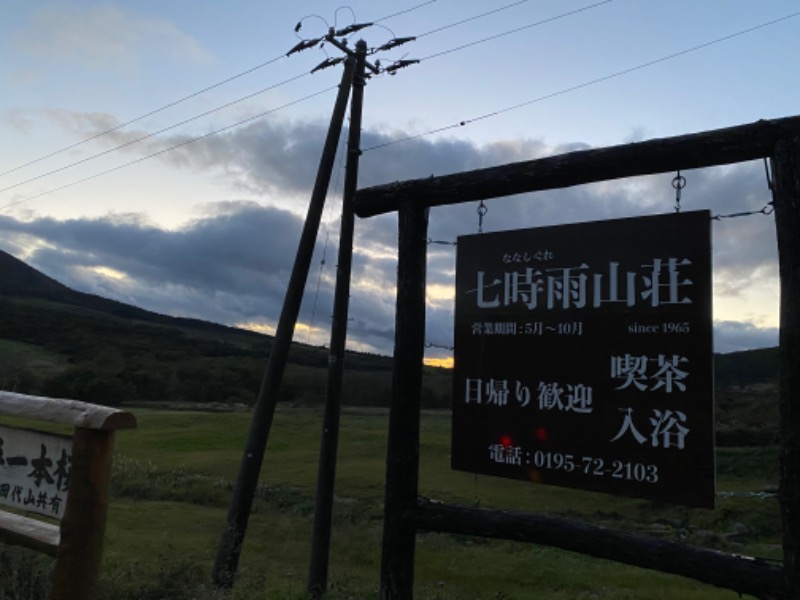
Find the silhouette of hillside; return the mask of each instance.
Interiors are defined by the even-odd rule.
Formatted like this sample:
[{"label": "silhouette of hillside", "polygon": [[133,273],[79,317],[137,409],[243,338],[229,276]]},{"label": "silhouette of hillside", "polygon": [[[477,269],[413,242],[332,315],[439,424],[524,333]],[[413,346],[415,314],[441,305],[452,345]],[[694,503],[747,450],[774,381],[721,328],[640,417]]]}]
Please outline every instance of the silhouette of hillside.
[{"label": "silhouette of hillside", "polygon": [[[167,316],[109,299],[72,290],[5,252],[0,251],[0,388],[108,404],[140,402],[250,404],[255,400],[273,340],[271,336],[196,319]],[[294,343],[281,390],[282,400],[318,405],[324,399],[329,355],[327,349]],[[391,387],[392,360],[381,355],[347,352],[344,403],[386,407]],[[444,407],[449,405],[450,388],[449,373],[440,369],[427,369],[426,405]]]},{"label": "silhouette of hillside", "polygon": [[31,295],[35,296],[54,295],[69,293],[70,289],[9,254],[0,250],[0,294],[7,295]]}]

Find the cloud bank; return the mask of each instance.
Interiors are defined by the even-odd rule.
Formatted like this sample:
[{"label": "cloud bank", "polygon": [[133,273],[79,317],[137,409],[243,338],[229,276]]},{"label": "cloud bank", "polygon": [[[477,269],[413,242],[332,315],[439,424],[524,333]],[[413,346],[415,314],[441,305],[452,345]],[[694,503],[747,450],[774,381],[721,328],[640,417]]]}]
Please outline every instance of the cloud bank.
[{"label": "cloud bank", "polygon": [[[229,324],[273,329],[280,311],[328,123],[314,121],[300,122],[267,119],[181,147],[158,158],[167,167],[214,173],[235,194],[260,197],[262,201],[226,200],[206,205],[204,214],[171,231],[157,227],[144,214],[110,215],[102,218],[61,220],[35,216],[27,220],[0,216],[0,232],[6,249],[66,285],[172,315],[188,316]],[[716,314],[715,350],[724,352],[778,344],[773,310],[750,298],[777,298],[777,257],[773,219],[760,216],[713,221],[715,300],[720,307],[738,305],[741,315]],[[485,232],[671,212],[675,202],[670,174],[607,182],[486,201]],[[445,174],[556,154],[585,147],[579,143],[554,148],[541,140],[509,140],[481,146],[463,140],[421,138],[390,144],[406,137],[402,131],[365,130],[362,147],[366,149],[360,171],[360,187],[400,180]],[[397,233],[394,215],[357,221],[351,301],[350,347],[388,354],[392,352]],[[449,243],[478,229],[475,203],[431,210],[430,237],[443,243],[428,246],[428,338],[433,345],[452,346],[452,291],[456,249]],[[683,172],[688,182],[681,201],[684,210],[709,209],[715,216],[761,208],[770,200],[760,163]],[[301,315],[300,341],[327,344],[336,260],[336,220],[331,221],[332,229],[320,231]],[[145,154],[188,139],[174,135],[127,148],[125,152]],[[60,118],[72,129],[96,126],[95,118]],[[430,355],[446,355],[446,350],[432,349]]]}]

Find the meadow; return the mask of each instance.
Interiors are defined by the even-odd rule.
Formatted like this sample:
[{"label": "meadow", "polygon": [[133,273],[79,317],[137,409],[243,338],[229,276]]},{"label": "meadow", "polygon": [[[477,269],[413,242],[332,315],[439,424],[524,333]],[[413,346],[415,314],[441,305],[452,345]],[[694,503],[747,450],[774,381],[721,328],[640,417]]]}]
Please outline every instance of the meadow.
[{"label": "meadow", "polygon": [[[220,600],[305,600],[322,409],[281,405],[276,413],[234,591],[228,597],[210,587],[210,573],[249,424],[248,412],[215,413],[134,409],[139,425],[137,430],[118,432],[110,510],[101,580],[102,600]],[[420,494],[438,500],[481,507],[533,511],[586,520],[605,526],[772,560],[781,559],[779,507],[774,493],[777,483],[777,446],[717,449],[717,509],[694,509],[456,472],[449,468],[450,420],[448,411],[423,411],[421,426]],[[734,600],[738,594],[677,577],[533,545],[443,534],[419,533],[417,546],[415,597],[421,600],[540,600],[705,599]],[[385,409],[349,408],[342,416],[328,600],[374,599],[378,596],[384,477],[388,413]],[[1,600],[35,600],[46,597],[49,560],[22,550],[0,547]]]}]

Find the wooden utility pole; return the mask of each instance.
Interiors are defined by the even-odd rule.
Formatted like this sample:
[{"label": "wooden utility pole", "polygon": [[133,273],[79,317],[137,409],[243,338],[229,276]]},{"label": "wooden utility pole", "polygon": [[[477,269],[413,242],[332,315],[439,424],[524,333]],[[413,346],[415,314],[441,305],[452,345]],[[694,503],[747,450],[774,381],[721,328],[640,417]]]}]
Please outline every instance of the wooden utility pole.
[{"label": "wooden utility pole", "polygon": [[346,61],[307,214],[268,363],[263,377],[237,479],[233,492],[225,526],[219,544],[212,576],[214,585],[228,590],[232,587],[235,576],[274,414],[277,398],[291,345],[329,184],[355,69],[355,60],[349,57]]},{"label": "wooden utility pole", "polygon": [[780,141],[776,146],[773,161],[773,197],[778,249],[780,293],[779,404],[780,410],[780,476],[779,497],[782,517],[785,584],[788,598],[795,600],[800,599],[800,136]]},{"label": "wooden utility pole", "polygon": [[361,127],[367,46],[363,40],[356,43],[356,69],[353,85],[348,142],[348,149],[343,197],[332,327],[331,332],[326,400],[319,459],[315,515],[308,582],[308,592],[315,598],[321,597],[327,588],[333,502],[338,446],[342,386],[347,328],[354,230],[354,220],[353,201],[357,185],[360,150]]}]

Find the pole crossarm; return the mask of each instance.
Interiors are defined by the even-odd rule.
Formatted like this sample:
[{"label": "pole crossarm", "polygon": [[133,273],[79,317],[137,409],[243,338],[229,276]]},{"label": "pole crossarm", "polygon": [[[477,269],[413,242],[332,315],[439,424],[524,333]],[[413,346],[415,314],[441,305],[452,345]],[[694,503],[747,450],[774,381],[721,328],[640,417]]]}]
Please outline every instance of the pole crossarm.
[{"label": "pole crossarm", "polygon": [[749,124],[691,134],[595,149],[582,150],[554,156],[448,175],[396,182],[362,189],[355,194],[355,214],[363,218],[396,211],[404,199],[412,198],[426,206],[439,206],[578,185],[621,178],[743,162],[771,156],[778,140],[800,135],[800,116],[770,120],[762,120]]}]

